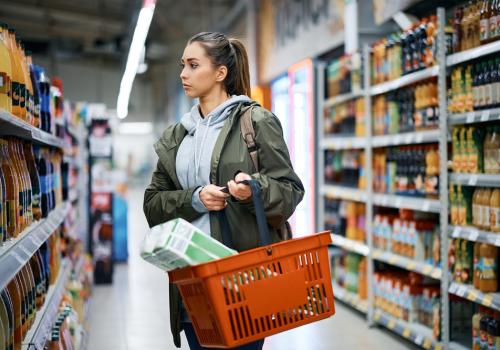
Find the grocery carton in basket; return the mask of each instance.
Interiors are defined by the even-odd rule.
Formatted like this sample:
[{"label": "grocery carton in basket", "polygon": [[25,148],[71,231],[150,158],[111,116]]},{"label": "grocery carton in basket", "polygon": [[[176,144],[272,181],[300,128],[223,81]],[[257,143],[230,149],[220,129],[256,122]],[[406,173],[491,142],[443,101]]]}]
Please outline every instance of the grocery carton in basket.
[{"label": "grocery carton in basket", "polygon": [[141,256],[147,261],[160,268],[169,271],[178,268],[195,265],[237,254],[237,252],[229,248],[202,232],[197,227],[182,219],[175,219],[157,226],[152,229],[150,234],[145,238],[141,252]]}]

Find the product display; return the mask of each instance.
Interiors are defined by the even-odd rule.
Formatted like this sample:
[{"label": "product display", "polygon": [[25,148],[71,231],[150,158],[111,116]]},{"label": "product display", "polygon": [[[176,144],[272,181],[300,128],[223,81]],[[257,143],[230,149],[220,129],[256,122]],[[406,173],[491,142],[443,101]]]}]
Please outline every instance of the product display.
[{"label": "product display", "polygon": [[367,281],[367,262],[365,257],[362,257],[356,254],[350,253],[334,258],[332,264],[332,277],[336,284],[348,291],[357,295],[360,300],[366,300],[368,296]]},{"label": "product display", "polygon": [[364,189],[366,185],[366,182],[364,168],[364,152],[357,150],[351,150],[347,151],[325,151],[325,183],[338,184],[343,186],[354,187]]},{"label": "product display", "polygon": [[365,209],[366,205],[363,203],[359,203],[347,201],[331,200],[326,200],[325,205],[325,229],[330,230],[334,233],[345,237],[352,240],[364,242],[366,238],[365,225],[365,220],[366,216]]},{"label": "product display", "polygon": [[425,146],[409,146],[394,148],[380,149],[375,151],[373,163],[374,182],[373,187],[375,192],[384,193],[435,198],[438,196],[439,188],[439,157],[437,145],[427,145]]},{"label": "product display", "polygon": [[329,63],[327,69],[327,97],[332,97],[343,94],[361,90],[361,55],[357,53],[352,55],[346,55]]},{"label": "product display", "polygon": [[365,106],[364,101],[361,97],[357,99],[353,100],[325,109],[324,124],[324,132],[326,136],[331,134],[335,135],[339,134],[345,136],[350,135],[354,135],[358,137],[361,137],[365,135]]}]

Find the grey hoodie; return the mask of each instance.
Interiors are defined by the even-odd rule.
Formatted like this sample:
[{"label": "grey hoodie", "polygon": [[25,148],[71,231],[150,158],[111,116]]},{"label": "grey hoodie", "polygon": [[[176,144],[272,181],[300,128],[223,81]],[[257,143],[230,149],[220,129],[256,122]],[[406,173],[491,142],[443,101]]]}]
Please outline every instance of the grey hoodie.
[{"label": "grey hoodie", "polygon": [[181,119],[181,123],[188,132],[180,145],[176,158],[176,170],[177,176],[181,185],[184,189],[200,186],[193,194],[192,201],[193,207],[197,212],[206,213],[191,223],[209,235],[211,235],[209,214],[207,209],[201,201],[199,195],[202,186],[210,184],[210,173],[212,152],[220,132],[233,107],[242,102],[251,101],[249,97],[241,95],[239,96],[234,96],[217,107],[204,118],[201,117],[198,104],[193,107],[190,112],[185,114]]}]

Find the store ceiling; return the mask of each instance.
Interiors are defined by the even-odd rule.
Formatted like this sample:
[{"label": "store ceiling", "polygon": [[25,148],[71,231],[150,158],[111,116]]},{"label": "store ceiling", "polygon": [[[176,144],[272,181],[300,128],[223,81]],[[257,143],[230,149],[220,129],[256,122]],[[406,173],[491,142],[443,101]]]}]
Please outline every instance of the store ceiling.
[{"label": "store ceiling", "polygon": [[[30,50],[39,55],[56,55],[57,59],[96,58],[122,63],[126,55],[142,0],[87,0],[83,1],[51,0],[0,0],[0,20],[14,27]],[[160,63],[171,54],[177,56],[178,50],[194,32],[213,29],[216,24],[223,22],[223,18],[239,2],[235,0],[212,0],[190,1],[158,0],[147,43],[147,59],[152,63]]]}]

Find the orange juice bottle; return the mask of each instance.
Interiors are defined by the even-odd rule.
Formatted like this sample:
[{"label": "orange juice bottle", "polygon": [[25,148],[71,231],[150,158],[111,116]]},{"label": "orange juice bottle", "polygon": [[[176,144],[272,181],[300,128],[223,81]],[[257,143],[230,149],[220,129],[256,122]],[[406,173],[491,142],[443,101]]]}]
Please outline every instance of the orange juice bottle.
[{"label": "orange juice bottle", "polygon": [[24,46],[19,39],[19,46],[21,57],[22,66],[24,79],[26,88],[25,89],[25,106],[27,118],[28,122],[33,125],[34,124],[33,117],[33,90],[28,63],[25,52]]},{"label": "orange juice bottle", "polygon": [[459,167],[460,171],[460,172],[467,173],[468,167],[468,154],[467,127],[462,127],[460,130],[460,146],[461,150],[460,154],[461,154],[460,160],[461,162]]},{"label": "orange juice bottle", "polygon": [[500,233],[500,189],[496,187],[492,192],[490,199],[490,229],[491,231]]},{"label": "orange juice bottle", "polygon": [[450,216],[451,224],[454,225],[458,225],[458,208],[454,186],[453,184],[450,184],[449,189],[450,212]]},{"label": "orange juice bottle", "polygon": [[480,291],[484,293],[489,293],[496,292],[498,288],[497,273],[497,260],[498,250],[496,246],[490,245],[483,242],[480,247],[481,256],[482,260],[481,267],[481,274],[479,283]]},{"label": "orange juice bottle", "polygon": [[480,203],[479,197],[480,199],[481,189],[477,187],[474,191],[473,195],[472,208],[472,224],[475,226],[479,226],[479,222],[480,222],[479,218],[482,213],[482,211],[480,211],[480,207],[479,201]]},{"label": "orange juice bottle", "polygon": [[6,287],[8,291],[12,301],[14,317],[15,324],[14,325],[14,350],[21,350],[21,344],[23,339],[22,328],[22,315],[21,311],[22,307],[21,303],[22,299],[20,286],[17,278],[13,278]]},{"label": "orange juice bottle", "polygon": [[11,60],[10,56],[9,49],[6,43],[6,32],[4,26],[0,26],[0,109],[3,109],[11,113],[12,105],[10,94],[11,87],[12,69]]},{"label": "orange juice bottle", "polygon": [[21,106],[21,100],[23,97],[25,86],[22,73],[21,62],[18,52],[14,37],[15,32],[11,27],[9,30],[8,42],[10,47],[11,57],[13,75],[12,82],[12,90],[11,94],[12,100],[12,113],[16,116],[21,119],[25,119],[26,115],[25,110]]},{"label": "orange juice bottle", "polygon": [[16,180],[18,184],[19,196],[19,200],[17,204],[17,209],[19,213],[19,224],[20,232],[23,231],[26,226],[25,213],[25,205],[26,197],[25,188],[26,190],[24,178],[20,169],[18,161],[13,152],[12,147],[12,139],[7,139],[7,143],[6,147],[8,155],[9,162],[11,162],[14,172],[16,176]]},{"label": "orange juice bottle", "polygon": [[21,167],[26,186],[26,202],[25,204],[28,222],[29,225],[33,222],[33,218],[32,195],[32,189],[31,180],[25,157],[23,157],[22,148],[22,142],[18,140],[15,140],[14,145],[15,152]]},{"label": "orange juice bottle", "polygon": [[483,194],[481,198],[483,214],[482,212],[482,223],[481,228],[485,230],[489,230],[490,226],[490,207],[491,189],[487,188],[483,189]]},{"label": "orange juice bottle", "polygon": [[20,66],[23,84],[22,89],[20,93],[20,104],[23,111],[24,119],[29,123],[31,123],[31,117],[29,109],[29,97],[28,75],[26,71],[26,62],[23,51],[23,47],[19,36],[17,34],[15,37],[15,42],[20,62]]},{"label": "orange juice bottle", "polygon": [[19,200],[19,183],[17,174],[13,165],[9,158],[7,150],[7,141],[0,139],[0,160],[6,183],[6,194],[7,230],[7,237],[12,238],[17,237],[21,230],[19,224],[20,221],[18,204]]}]

